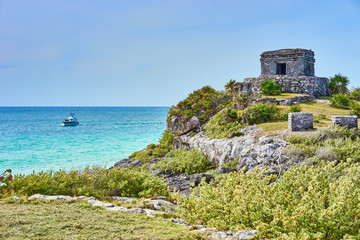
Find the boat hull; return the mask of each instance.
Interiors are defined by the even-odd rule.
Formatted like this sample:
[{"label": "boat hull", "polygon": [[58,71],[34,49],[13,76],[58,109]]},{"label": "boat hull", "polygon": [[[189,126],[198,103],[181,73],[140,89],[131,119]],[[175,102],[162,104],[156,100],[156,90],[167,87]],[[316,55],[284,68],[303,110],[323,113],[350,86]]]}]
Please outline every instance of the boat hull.
[{"label": "boat hull", "polygon": [[79,125],[79,122],[64,122],[63,121],[62,126],[74,126]]}]

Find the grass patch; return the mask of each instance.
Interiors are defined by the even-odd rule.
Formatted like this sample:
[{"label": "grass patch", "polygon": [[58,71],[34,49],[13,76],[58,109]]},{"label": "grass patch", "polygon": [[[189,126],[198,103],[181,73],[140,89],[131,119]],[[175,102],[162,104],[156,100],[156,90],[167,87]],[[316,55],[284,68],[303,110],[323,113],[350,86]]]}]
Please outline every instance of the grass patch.
[{"label": "grass patch", "polygon": [[278,95],[263,95],[263,97],[269,98],[284,99],[289,99],[296,96],[307,96],[303,94],[293,93],[282,93]]},{"label": "grass patch", "polygon": [[[340,109],[331,107],[329,103],[321,103],[313,101],[309,101],[311,102],[301,103],[300,106],[302,112],[310,112],[314,114],[314,129],[318,128],[327,127],[331,125],[331,119],[332,115],[349,115],[351,110]],[[257,125],[265,131],[272,131],[285,130],[289,127],[287,122],[270,122],[268,123],[262,123]],[[290,107],[288,106],[278,106],[282,110],[282,114],[288,111]]]},{"label": "grass patch", "polygon": [[334,108],[329,105],[331,104],[326,103],[322,103],[311,101],[312,102],[308,102],[300,104],[303,113],[304,112],[310,112],[314,113],[314,117],[320,114],[325,114],[326,118],[330,120],[332,115],[349,115],[350,111],[349,110],[341,109]]},{"label": "grass patch", "polygon": [[258,124],[258,127],[260,127],[265,131],[271,131],[284,130],[288,128],[288,123],[287,121],[285,122],[274,122],[264,123]]},{"label": "grass patch", "polygon": [[232,109],[223,109],[210,119],[204,127],[205,133],[205,135],[211,138],[222,138],[231,137],[237,134],[241,134],[238,130],[244,126],[238,122],[238,120],[237,111]]},{"label": "grass patch", "polygon": [[159,218],[149,218],[144,214],[132,214],[120,212],[109,212],[107,209],[90,207],[88,204],[80,202],[71,203],[59,202],[53,202],[49,204],[40,203],[38,204],[8,204],[0,205],[0,239],[202,239],[200,233],[190,232],[187,227],[169,222],[165,222]]}]

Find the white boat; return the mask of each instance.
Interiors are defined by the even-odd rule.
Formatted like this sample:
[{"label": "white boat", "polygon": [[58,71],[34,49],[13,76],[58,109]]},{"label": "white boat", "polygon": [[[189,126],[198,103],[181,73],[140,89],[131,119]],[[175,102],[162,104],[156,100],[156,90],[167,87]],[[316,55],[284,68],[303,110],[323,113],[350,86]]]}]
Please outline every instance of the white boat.
[{"label": "white boat", "polygon": [[79,125],[79,123],[76,118],[75,113],[70,113],[69,117],[67,119],[66,118],[62,124],[62,126],[74,126]]}]

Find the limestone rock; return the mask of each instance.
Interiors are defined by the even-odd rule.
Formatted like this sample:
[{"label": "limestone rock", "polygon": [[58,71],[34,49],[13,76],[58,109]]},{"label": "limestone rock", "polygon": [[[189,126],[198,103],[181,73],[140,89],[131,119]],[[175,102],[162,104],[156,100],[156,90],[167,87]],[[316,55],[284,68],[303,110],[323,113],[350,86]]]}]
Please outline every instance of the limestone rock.
[{"label": "limestone rock", "polygon": [[234,170],[230,168],[224,167],[220,167],[217,173],[220,174],[224,174],[232,172],[234,172]]},{"label": "limestone rock", "polygon": [[38,194],[36,194],[31,196],[30,195],[29,200],[35,199],[48,200],[70,200],[73,198],[69,196],[60,195],[50,196]]},{"label": "limestone rock", "polygon": [[358,128],[358,117],[356,115],[348,116],[343,116],[333,115],[332,118],[332,126],[336,125],[345,127],[350,128]]},{"label": "limestone rock", "polygon": [[200,123],[199,119],[195,116],[194,116],[189,120],[186,122],[184,122],[181,118],[176,116],[172,116],[170,122],[167,123],[167,129],[171,132],[176,135],[180,135],[184,134],[197,127],[201,124]]},{"label": "limestone rock", "polygon": [[227,162],[238,161],[236,169],[238,172],[245,167],[246,171],[250,170],[259,166],[263,168],[278,165],[278,161],[283,149],[287,147],[289,143],[281,139],[281,136],[266,136],[256,137],[257,132],[261,131],[260,128],[253,126],[249,126],[242,130],[245,134],[245,135],[228,139],[211,139],[207,137],[201,132],[193,136],[189,134],[176,137],[176,144],[172,144],[175,149],[195,149],[201,152],[208,157],[211,163],[216,167],[220,167]]},{"label": "limestone rock", "polygon": [[114,164],[114,167],[121,168],[126,168],[142,166],[144,164],[139,160],[134,160],[130,158],[126,158],[128,159],[123,159],[119,161]]},{"label": "limestone rock", "polygon": [[161,216],[161,214],[165,214],[165,212],[163,211],[158,211],[150,209],[144,209],[147,216],[152,218],[155,217],[160,214]]},{"label": "limestone rock", "polygon": [[98,206],[107,208],[111,208],[115,206],[114,205],[110,203],[104,203],[98,200],[90,200],[87,202],[93,206]]},{"label": "limestone rock", "polygon": [[220,232],[216,232],[210,235],[210,238],[213,239],[230,239],[232,236],[232,234],[229,234],[229,236],[226,232],[218,231]]},{"label": "limestone rock", "polygon": [[133,197],[125,197],[115,196],[110,197],[114,200],[123,201],[137,200],[137,198]]},{"label": "limestone rock", "polygon": [[72,200],[95,200],[95,198],[93,197],[79,196],[75,196],[77,197],[73,197]]},{"label": "limestone rock", "polygon": [[157,210],[161,209],[162,208],[166,208],[175,209],[177,206],[173,203],[165,200],[161,200],[157,199],[159,200],[149,200],[148,203],[152,205],[153,205],[153,207]]},{"label": "limestone rock", "polygon": [[253,236],[258,234],[258,231],[256,230],[242,230],[237,232],[233,235],[234,240],[235,239],[242,240],[246,240],[252,238]]}]

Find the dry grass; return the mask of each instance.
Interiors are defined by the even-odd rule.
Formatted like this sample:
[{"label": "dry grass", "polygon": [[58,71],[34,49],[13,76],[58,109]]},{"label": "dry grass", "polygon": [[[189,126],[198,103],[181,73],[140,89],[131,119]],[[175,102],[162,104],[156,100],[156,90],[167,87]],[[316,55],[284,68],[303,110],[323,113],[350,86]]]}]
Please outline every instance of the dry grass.
[{"label": "dry grass", "polygon": [[0,205],[0,239],[203,239],[199,233],[190,232],[188,228],[181,225],[163,221],[161,218],[150,218],[143,214],[134,214],[119,212],[111,212],[100,207],[93,207],[83,202],[55,202],[48,203],[4,204]]},{"label": "dry grass", "polygon": [[[330,104],[311,101],[312,102],[308,102],[300,104],[302,112],[310,112],[314,114],[314,129],[330,126],[331,124],[331,115],[349,115],[350,111],[348,110],[334,108],[329,106]],[[262,128],[270,134],[273,135],[279,135],[282,131],[287,129],[288,125],[287,121],[285,122],[280,122],[262,123],[257,125]],[[285,113],[290,108],[287,106],[278,106]]]},{"label": "dry grass", "polygon": [[269,98],[284,99],[289,99],[296,96],[307,96],[303,94],[293,93],[282,93],[279,95],[263,95],[263,97]]}]

